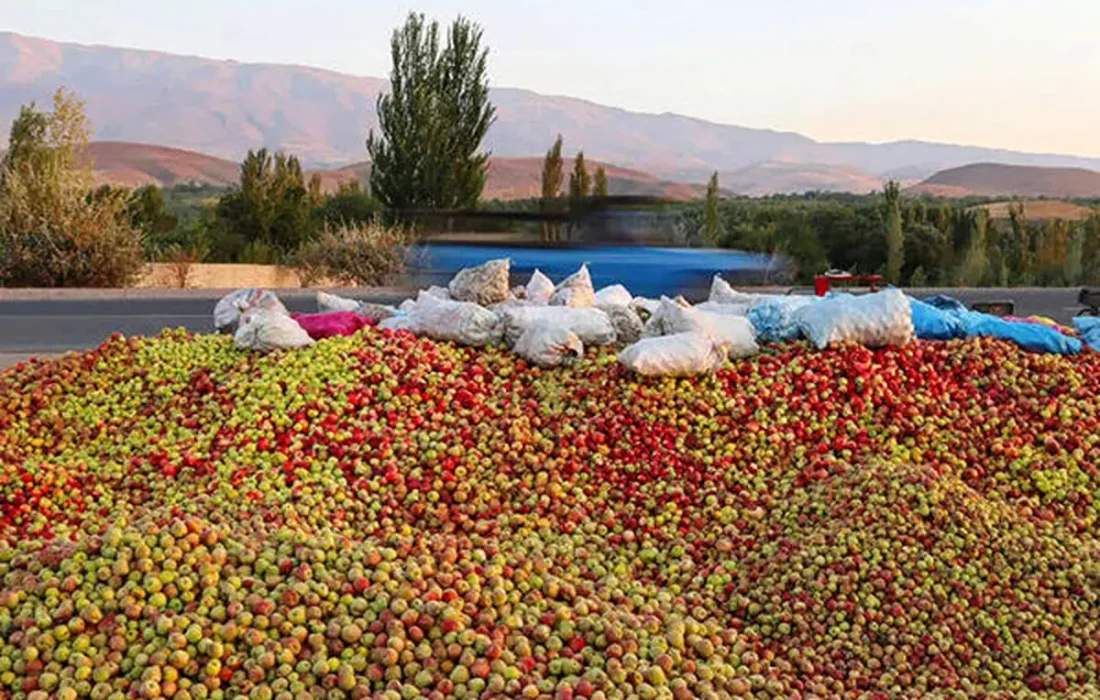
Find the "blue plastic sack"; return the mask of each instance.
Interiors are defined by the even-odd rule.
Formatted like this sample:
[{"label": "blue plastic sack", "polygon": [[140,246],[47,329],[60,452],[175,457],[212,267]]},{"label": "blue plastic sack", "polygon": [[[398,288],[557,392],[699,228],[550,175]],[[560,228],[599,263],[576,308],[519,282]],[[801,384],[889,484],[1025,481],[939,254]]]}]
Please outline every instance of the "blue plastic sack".
[{"label": "blue plastic sack", "polygon": [[1086,316],[1078,316],[1074,318],[1074,325],[1086,343],[1094,350],[1100,351],[1100,317]]},{"label": "blue plastic sack", "polygon": [[817,302],[818,297],[794,296],[777,296],[758,301],[749,309],[748,318],[755,330],[758,343],[777,343],[798,340],[802,335],[795,317],[796,312],[803,307]]},{"label": "blue plastic sack", "polygon": [[948,340],[966,337],[966,330],[962,322],[956,315],[942,310],[932,305],[910,297],[910,306],[912,314],[912,320],[917,338],[925,340]]},{"label": "blue plastic sack", "polygon": [[925,304],[929,305],[943,311],[954,312],[966,312],[970,310],[960,301],[945,295],[934,295],[923,300]]},{"label": "blue plastic sack", "polygon": [[981,336],[995,337],[1013,342],[1025,349],[1043,353],[1066,354],[1076,354],[1082,350],[1082,344],[1080,340],[1063,334],[1052,328],[1037,324],[1006,321],[993,315],[969,311],[957,314],[964,327],[968,337]]}]

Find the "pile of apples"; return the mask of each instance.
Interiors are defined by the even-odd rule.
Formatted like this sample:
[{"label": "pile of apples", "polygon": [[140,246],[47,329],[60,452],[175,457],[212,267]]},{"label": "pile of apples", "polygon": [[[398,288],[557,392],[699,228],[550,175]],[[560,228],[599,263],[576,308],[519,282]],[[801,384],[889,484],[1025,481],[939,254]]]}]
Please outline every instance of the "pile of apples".
[{"label": "pile of apples", "polygon": [[502,348],[473,349],[372,328],[299,350],[252,356],[234,349],[229,338],[169,331],[148,340],[117,337],[91,352],[17,366],[0,376],[0,697],[44,698],[502,698],[955,697],[1088,696],[1100,684],[1100,551],[1095,533],[1100,482],[1100,355],[1034,355],[995,339],[919,343],[880,350],[845,345],[823,352],[788,343],[696,379],[641,379],[616,364],[613,350],[594,349],[571,367],[540,371]]}]

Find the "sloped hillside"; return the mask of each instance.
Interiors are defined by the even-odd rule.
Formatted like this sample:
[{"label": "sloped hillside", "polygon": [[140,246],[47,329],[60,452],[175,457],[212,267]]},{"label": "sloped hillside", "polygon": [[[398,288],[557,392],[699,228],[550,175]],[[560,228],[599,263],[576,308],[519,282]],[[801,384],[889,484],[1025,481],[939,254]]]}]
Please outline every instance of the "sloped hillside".
[{"label": "sloped hillside", "polygon": [[1081,168],[1043,167],[1008,165],[989,163],[978,163],[938,172],[908,191],[913,194],[928,194],[938,196],[1012,196],[1066,198],[1087,198],[1100,197],[1100,172]]}]

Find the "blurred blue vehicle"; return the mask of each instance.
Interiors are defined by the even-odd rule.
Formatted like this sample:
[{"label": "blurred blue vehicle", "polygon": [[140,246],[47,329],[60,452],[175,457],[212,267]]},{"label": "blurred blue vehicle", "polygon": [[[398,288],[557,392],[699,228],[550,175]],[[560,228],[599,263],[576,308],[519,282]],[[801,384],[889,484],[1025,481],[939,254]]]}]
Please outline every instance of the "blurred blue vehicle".
[{"label": "blurred blue vehicle", "polygon": [[721,249],[687,248],[666,248],[631,246],[553,247],[499,246],[442,243],[423,246],[417,253],[412,281],[419,289],[434,284],[445,286],[458,269],[478,265],[492,259],[510,258],[513,284],[525,284],[536,267],[556,282],[573,273],[583,264],[587,264],[596,289],[613,284],[623,284],[633,295],[651,297],[680,294],[693,299],[706,298],[714,274],[720,274],[732,281],[762,280],[766,271],[775,271],[776,263],[768,256]]},{"label": "blurred blue vehicle", "polygon": [[410,262],[411,282],[421,288],[434,284],[445,285],[458,270],[499,258],[511,259],[512,285],[524,284],[536,268],[558,282],[587,263],[595,288],[621,283],[635,296],[683,295],[693,300],[707,297],[713,275],[720,274],[733,284],[757,284],[784,281],[788,267],[786,258],[725,249],[686,246],[694,238],[690,229],[697,226],[682,217],[683,204],[642,197],[592,198],[565,211],[480,210],[471,212],[425,212],[411,217],[424,235]]}]

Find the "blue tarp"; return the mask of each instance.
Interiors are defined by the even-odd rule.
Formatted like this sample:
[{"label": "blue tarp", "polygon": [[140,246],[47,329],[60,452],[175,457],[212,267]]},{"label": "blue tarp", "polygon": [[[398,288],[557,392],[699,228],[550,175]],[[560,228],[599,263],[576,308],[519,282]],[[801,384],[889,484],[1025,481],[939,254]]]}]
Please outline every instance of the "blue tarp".
[{"label": "blue tarp", "polygon": [[1013,342],[1025,349],[1037,352],[1061,354],[1075,354],[1082,350],[1082,342],[1044,325],[1005,320],[994,315],[968,310],[963,303],[950,297],[938,295],[922,301],[911,299],[913,322],[918,338],[938,340],[978,336],[993,337]]},{"label": "blue tarp", "polygon": [[966,330],[962,322],[955,314],[914,298],[909,298],[913,325],[918,338],[928,340],[948,340],[966,337]]},{"label": "blue tarp", "polygon": [[1086,343],[1094,350],[1100,351],[1100,317],[1090,316],[1078,316],[1074,318],[1074,323],[1076,328]]},{"label": "blue tarp", "polygon": [[927,304],[943,311],[962,312],[967,312],[968,308],[962,302],[950,297],[943,295],[936,295],[922,300]]},{"label": "blue tarp", "polygon": [[996,337],[1014,342],[1023,348],[1037,352],[1063,354],[1072,354],[1079,353],[1083,347],[1081,341],[1066,335],[1050,327],[1038,324],[1008,321],[989,314],[969,311],[956,314],[965,329],[967,337],[980,336]]}]

